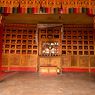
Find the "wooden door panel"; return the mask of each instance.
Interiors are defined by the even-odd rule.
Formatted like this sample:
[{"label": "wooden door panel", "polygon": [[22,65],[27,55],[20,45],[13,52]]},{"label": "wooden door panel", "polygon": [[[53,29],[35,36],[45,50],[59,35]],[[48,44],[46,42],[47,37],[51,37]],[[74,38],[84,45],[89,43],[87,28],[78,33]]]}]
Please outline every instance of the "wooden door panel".
[{"label": "wooden door panel", "polygon": [[9,57],[10,61],[9,65],[12,66],[17,65],[15,66],[20,66],[21,60],[21,56],[19,55],[10,55],[10,59]]},{"label": "wooden door panel", "polygon": [[37,56],[29,55],[22,55],[21,61],[21,65],[24,66],[30,66],[34,67],[37,66]]},{"label": "wooden door panel", "polygon": [[7,66],[9,62],[8,60],[9,56],[5,54],[2,54],[2,66]]},{"label": "wooden door panel", "polygon": [[63,56],[62,59],[62,65],[63,69],[65,67],[70,67],[71,65],[71,56]]},{"label": "wooden door panel", "polygon": [[40,66],[47,66],[49,64],[48,59],[49,58],[40,58]]},{"label": "wooden door panel", "polygon": [[58,66],[59,68],[60,64],[60,58],[50,58],[52,59],[48,59],[50,60],[50,64],[54,66]]},{"label": "wooden door panel", "polygon": [[89,65],[89,56],[80,56],[79,59],[79,66],[82,67],[88,67]]},{"label": "wooden door panel", "polygon": [[78,60],[77,61],[77,56],[71,56],[71,66],[78,66],[77,62]]},{"label": "wooden door panel", "polygon": [[90,65],[91,67],[95,67],[95,56],[90,56]]}]

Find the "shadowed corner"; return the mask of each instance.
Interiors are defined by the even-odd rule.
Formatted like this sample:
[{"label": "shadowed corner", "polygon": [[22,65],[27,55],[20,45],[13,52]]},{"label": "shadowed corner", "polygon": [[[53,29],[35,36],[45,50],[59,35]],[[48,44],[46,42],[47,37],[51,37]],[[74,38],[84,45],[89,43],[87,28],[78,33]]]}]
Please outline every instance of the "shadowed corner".
[{"label": "shadowed corner", "polygon": [[13,76],[19,72],[9,71],[0,71],[0,82],[2,82],[8,78],[12,76]]}]

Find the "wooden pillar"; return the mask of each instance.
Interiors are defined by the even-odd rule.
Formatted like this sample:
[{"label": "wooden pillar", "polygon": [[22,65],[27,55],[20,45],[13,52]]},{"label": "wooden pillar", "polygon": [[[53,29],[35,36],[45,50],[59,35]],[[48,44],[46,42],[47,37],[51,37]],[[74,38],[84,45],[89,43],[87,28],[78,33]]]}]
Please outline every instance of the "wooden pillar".
[{"label": "wooden pillar", "polygon": [[0,15],[0,70],[1,72],[2,60],[2,38],[3,26],[2,19],[3,21],[3,17],[4,16]]},{"label": "wooden pillar", "polygon": [[93,23],[94,29],[95,31],[95,15],[93,18]]}]

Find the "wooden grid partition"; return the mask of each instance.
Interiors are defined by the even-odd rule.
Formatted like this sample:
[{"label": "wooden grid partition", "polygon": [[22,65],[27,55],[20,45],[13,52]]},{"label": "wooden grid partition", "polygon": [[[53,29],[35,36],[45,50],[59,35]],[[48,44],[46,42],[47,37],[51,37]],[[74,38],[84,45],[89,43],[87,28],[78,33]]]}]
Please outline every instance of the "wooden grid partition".
[{"label": "wooden grid partition", "polygon": [[44,56],[57,56],[61,55],[61,27],[60,26],[58,27],[51,27],[39,29],[39,55]]},{"label": "wooden grid partition", "polygon": [[93,27],[93,25],[89,24],[91,25],[64,25],[63,37],[62,42],[62,68],[73,68],[88,69],[88,72],[91,68],[95,67],[95,31]]},{"label": "wooden grid partition", "polygon": [[1,65],[8,67],[9,70],[10,68],[11,67],[35,67],[36,69],[37,65],[37,61],[38,49],[37,38],[36,29],[36,25],[20,24],[5,24],[5,28],[3,34],[3,41],[2,39],[3,43],[3,64]]},{"label": "wooden grid partition", "polygon": [[[37,29],[37,25],[23,24],[5,24],[5,30],[4,28],[2,43],[3,41],[3,46],[2,51],[3,49],[2,58],[2,67],[6,67],[8,71],[9,70],[16,70],[12,68],[25,68],[24,70],[26,71],[26,66],[28,69],[32,68],[37,70],[41,66],[55,66],[63,69],[63,71],[70,69],[76,70],[77,69],[84,69],[88,71],[95,69],[95,30],[91,24],[83,25],[78,24],[74,25],[70,24],[72,25],[63,25],[63,32],[61,29],[62,25],[61,27],[45,28],[41,29]],[[55,50],[55,54],[53,50],[51,53],[47,53],[49,52],[44,50],[47,48],[51,50],[50,51],[54,48]]]}]

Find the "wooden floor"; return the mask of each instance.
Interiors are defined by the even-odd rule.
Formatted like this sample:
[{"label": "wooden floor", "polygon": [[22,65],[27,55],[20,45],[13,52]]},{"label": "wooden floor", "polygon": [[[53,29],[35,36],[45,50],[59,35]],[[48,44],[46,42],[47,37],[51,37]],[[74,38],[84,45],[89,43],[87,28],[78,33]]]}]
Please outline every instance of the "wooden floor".
[{"label": "wooden floor", "polygon": [[9,77],[7,77],[4,81],[0,82],[0,95],[95,95],[95,74],[83,73],[65,73],[58,75],[41,75],[37,73],[23,72],[18,72],[16,73],[15,73]]}]

